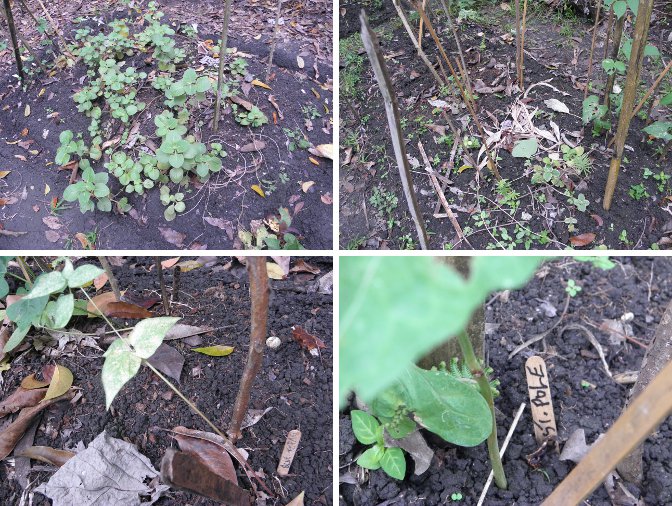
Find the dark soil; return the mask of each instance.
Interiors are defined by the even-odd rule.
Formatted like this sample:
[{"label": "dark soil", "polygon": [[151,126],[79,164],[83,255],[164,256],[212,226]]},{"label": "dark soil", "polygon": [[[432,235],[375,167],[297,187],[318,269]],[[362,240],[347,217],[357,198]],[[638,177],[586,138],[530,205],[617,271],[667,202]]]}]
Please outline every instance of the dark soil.
[{"label": "dark soil", "polygon": [[[253,426],[245,430],[237,446],[250,452],[248,463],[256,470],[264,472],[267,486],[280,495],[267,504],[284,504],[305,489],[306,504],[332,504],[332,319],[332,296],[305,292],[316,276],[293,272],[285,281],[273,281],[268,334],[280,337],[283,344],[275,350],[265,348],[263,365],[252,391],[250,409],[274,408]],[[178,425],[210,432],[210,428],[145,367],[125,386],[107,412],[100,376],[103,359],[99,351],[84,347],[71,355],[55,358],[57,362],[71,369],[83,396],[73,407],[64,402],[48,409],[38,428],[35,444],[61,448],[72,448],[81,440],[86,446],[102,431],[132,443],[158,468],[166,448],[177,446],[166,431]],[[227,357],[215,358],[189,351],[190,347],[179,339],[169,343],[185,357],[179,388],[220,428],[227,428],[247,355],[250,307],[247,273],[239,264],[228,270],[224,267],[230,259],[221,257],[215,266],[196,269],[181,275],[180,304],[176,306],[183,323],[216,327],[214,332],[202,335],[203,345],[224,344],[235,346],[235,351]],[[124,266],[115,269],[121,288],[142,296],[156,295],[159,287],[155,270],[149,271],[151,260],[129,258]],[[37,371],[48,359],[46,354],[29,351],[13,361],[2,386],[2,398],[14,389],[27,374]],[[11,458],[0,463],[0,504],[17,504],[22,491],[15,479],[14,462]],[[288,431],[300,428],[303,437],[288,477],[277,479],[276,469]],[[299,325],[323,340],[326,345],[320,357],[312,356],[292,339],[292,325]],[[185,492],[172,490],[158,505],[216,504]],[[305,260],[321,269],[321,275],[331,271],[331,259],[310,258]],[[52,472],[34,471],[30,474],[31,488],[51,477]],[[76,322],[77,329],[94,331],[101,323]],[[49,504],[42,495],[35,494],[35,504]],[[243,474],[239,479],[240,486],[250,488]],[[167,282],[171,283],[172,274],[167,274]]]},{"label": "dark soil", "polygon": [[[96,249],[230,249],[242,247],[238,239],[238,229],[250,230],[252,221],[277,215],[280,207],[288,208],[293,219],[291,228],[303,246],[310,249],[331,249],[334,208],[331,204],[333,172],[330,160],[317,157],[319,165],[311,163],[307,149],[288,150],[289,140],[283,129],[303,132],[313,146],[332,143],[331,111],[332,105],[330,45],[323,44],[329,33],[315,34],[305,26],[309,23],[325,32],[331,30],[331,11],[318,3],[304,10],[293,2],[286,2],[283,9],[285,23],[281,29],[268,90],[253,85],[246,99],[259,107],[269,119],[269,124],[256,128],[243,127],[234,121],[230,107],[225,107],[218,134],[209,127],[214,113],[214,93],[192,116],[192,122],[203,121],[203,128],[192,124],[203,143],[221,142],[228,154],[222,170],[205,185],[191,185],[185,197],[188,210],[171,222],[165,222],[157,188],[128,199],[135,209],[128,215],[95,211],[82,215],[76,203],[58,214],[59,228],[51,230],[42,220],[50,215],[52,198],[60,198],[69,182],[70,171],[58,171],[53,162],[61,131],[85,132],[84,139],[89,141],[86,129],[90,120],[77,111],[72,97],[85,73],[85,66],[80,62],[71,70],[58,71],[54,76],[35,75],[25,91],[15,85],[16,80],[9,71],[0,82],[0,157],[4,160],[2,170],[12,171],[0,183],[0,196],[11,202],[0,210],[0,222],[4,230],[21,234],[0,235],[0,247],[7,249],[49,249],[82,248],[75,234],[84,233]],[[238,5],[234,2],[228,47],[235,47],[248,62],[248,74],[264,82],[272,30],[267,19],[274,20],[274,7]],[[185,0],[167,2],[165,11],[176,27],[199,23],[199,40],[217,40],[221,26],[220,5]],[[153,117],[164,109],[162,99],[156,100],[139,116],[141,134],[154,135]],[[88,16],[101,15],[106,20],[128,16],[130,12],[112,1],[85,12]],[[178,45],[187,50],[186,66],[198,67],[203,54],[196,54],[197,41],[177,33]],[[138,96],[148,104],[160,94],[147,84]],[[273,125],[274,108],[268,99],[274,96],[284,116]],[[266,143],[260,152],[246,152],[239,149],[255,141]],[[160,226],[185,235],[169,241],[159,231]],[[302,108],[309,107],[321,114],[308,125]],[[15,143],[19,140],[33,140],[30,150],[39,151],[35,156]],[[264,188],[267,197],[261,198],[250,187],[257,184]],[[103,163],[110,158],[106,154],[101,161],[92,164],[96,171],[104,171]],[[122,189],[112,176],[110,186],[113,194]],[[1,57],[7,71],[11,69],[11,55]],[[221,219],[219,228],[204,221],[209,217]],[[315,183],[305,194],[300,183],[308,181]],[[67,20],[68,34],[82,25],[73,25]],[[46,117],[53,112],[59,112],[59,121]],[[151,71],[138,60],[138,71]],[[297,55],[305,61],[304,69],[298,67]],[[24,117],[26,104],[31,106],[30,116]],[[109,138],[118,133],[116,124]],[[306,18],[293,24],[296,16]],[[28,135],[20,135],[26,127]]]},{"label": "dark soil", "polygon": [[[600,246],[609,249],[647,249],[656,243],[666,246],[669,217],[666,198],[672,193],[669,184],[659,191],[653,178],[643,179],[644,168],[670,175],[669,164],[660,160],[658,151],[663,143],[646,141],[640,131],[646,125],[640,117],[633,121],[615,195],[610,212],[602,209],[602,199],[612,151],[606,147],[605,136],[594,137],[589,125],[578,139],[592,161],[592,170],[586,178],[573,178],[574,196],[583,193],[590,204],[582,213],[554,188],[532,185],[530,172],[519,158],[513,158],[507,149],[498,149],[500,173],[520,196],[515,212],[500,200],[493,177],[483,168],[478,178],[473,169],[456,172],[465,162],[458,151],[452,171],[448,173],[451,148],[438,142],[440,136],[427,125],[448,125],[427,101],[439,98],[452,101],[439,93],[435,81],[416,53],[390,1],[377,9],[370,1],[342,3],[340,38],[354,48],[348,53],[363,56],[359,81],[349,96],[342,95],[341,102],[340,246],[349,249],[401,249],[418,247],[417,237],[400,184],[382,100],[366,56],[358,39],[360,9],[364,6],[377,33],[398,99],[409,160],[421,162],[414,172],[414,184],[428,233],[430,249],[564,249],[570,245],[570,238],[587,232],[597,235],[588,247]],[[592,35],[592,22],[568,9],[564,14],[544,6],[530,14],[526,36],[525,87],[547,80],[557,91],[545,86],[534,87],[528,95],[527,108],[539,110],[533,121],[535,127],[550,130],[552,120],[563,134],[580,131],[583,92]],[[462,21],[459,32],[472,84],[480,79],[489,87],[509,67],[508,81],[515,80],[515,44],[501,39],[515,23],[514,15],[484,1],[478,9],[480,21]],[[511,119],[511,106],[519,94],[477,94],[480,120],[487,131],[499,132],[504,121]],[[434,170],[450,179],[444,193],[469,242],[460,241],[427,175],[417,142],[421,141]],[[664,65],[670,59],[671,12],[667,3],[657,1],[649,39],[662,52]],[[601,69],[605,27],[601,25],[596,45],[596,54],[592,82],[601,90],[606,79]],[[452,120],[467,136],[480,137],[460,99]],[[436,22],[442,43],[451,57],[457,57],[455,43],[443,16]],[[663,68],[646,60],[641,96]],[[566,104],[571,114],[553,113],[543,101],[554,98]],[[430,35],[425,36],[423,47],[432,62],[440,58]],[[650,196],[637,200],[628,195],[630,187],[642,183]],[[356,73],[356,66],[341,51],[341,73]],[[389,206],[376,202],[375,193],[385,196]],[[540,193],[549,192],[543,206],[537,201]],[[564,220],[568,218],[576,220],[572,230]],[[672,81],[668,75],[664,82],[669,87]],[[459,121],[463,118],[469,121],[466,127]],[[478,149],[469,150],[476,159]],[[655,117],[665,114],[654,109]],[[578,138],[566,137],[575,144]]]},{"label": "dark soil", "polygon": [[[490,363],[501,382],[501,396],[495,400],[498,416],[499,440],[503,441],[519,405],[529,401],[523,364],[529,355],[540,354],[547,362],[560,441],[564,442],[575,429],[585,428],[587,444],[594,442],[598,435],[607,431],[620,414],[628,397],[629,386],[619,384],[608,378],[595,351],[581,332],[569,330],[561,336],[557,332],[567,323],[579,323],[590,329],[605,349],[609,366],[613,374],[639,369],[644,349],[631,344],[609,345],[607,336],[593,327],[606,319],[619,319],[624,313],[633,312],[633,337],[646,343],[654,337],[656,326],[672,297],[672,263],[666,258],[620,258],[615,269],[604,272],[590,265],[566,259],[546,264],[525,288],[492,298],[487,307],[486,318],[491,327],[487,337]],[[381,471],[367,473],[368,478],[355,485],[340,483],[340,504],[368,505],[451,504],[450,494],[460,492],[464,497],[462,504],[475,505],[490,471],[485,444],[470,449],[452,446],[434,437],[431,441],[435,454],[430,469],[421,476],[413,475],[412,459],[408,458],[408,472],[404,482],[391,479]],[[553,451],[545,455],[537,472],[526,463],[526,457],[537,449],[528,405],[515,431],[503,461],[510,489],[504,491],[492,486],[485,502],[488,506],[539,505],[571,470],[574,464],[559,461]],[[672,433],[672,425],[669,418],[644,444],[644,480],[640,489],[629,487],[649,505],[672,504],[672,450],[669,444]],[[356,467],[353,461],[362,452],[362,446],[354,440],[347,410],[340,416],[340,474],[356,476]],[[572,278],[583,290],[571,300],[564,322],[545,339],[545,350],[541,341],[508,360],[508,354],[519,344],[553,325],[562,313],[566,297],[565,282]],[[594,506],[612,506],[606,491],[601,485],[583,504]],[[555,317],[547,317],[541,307],[542,302],[558,309]],[[594,389],[581,388],[582,379],[594,384]]]}]

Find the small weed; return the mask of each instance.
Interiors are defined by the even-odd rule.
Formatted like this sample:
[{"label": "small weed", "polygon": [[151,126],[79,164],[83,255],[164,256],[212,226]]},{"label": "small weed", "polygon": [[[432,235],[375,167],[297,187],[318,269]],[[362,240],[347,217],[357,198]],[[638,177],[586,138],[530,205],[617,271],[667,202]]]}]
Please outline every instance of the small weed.
[{"label": "small weed", "polygon": [[565,288],[565,290],[569,295],[570,297],[574,297],[582,290],[581,286],[577,285],[575,281],[573,279],[569,279]]},{"label": "small weed", "polygon": [[637,201],[641,200],[642,198],[646,198],[650,196],[642,182],[636,185],[631,185],[628,192],[631,198]]}]

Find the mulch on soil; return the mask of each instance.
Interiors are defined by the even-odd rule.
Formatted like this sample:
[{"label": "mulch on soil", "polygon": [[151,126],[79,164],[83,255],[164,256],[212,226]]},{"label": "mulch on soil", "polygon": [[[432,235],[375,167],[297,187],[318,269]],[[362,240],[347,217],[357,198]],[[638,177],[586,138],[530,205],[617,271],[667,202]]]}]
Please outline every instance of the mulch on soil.
[{"label": "mulch on soil", "polygon": [[[569,259],[557,260],[542,266],[533,280],[525,288],[493,296],[487,306],[486,323],[487,358],[501,384],[501,395],[495,401],[501,443],[510,426],[515,412],[522,402],[528,403],[503,459],[509,490],[498,490],[493,483],[485,502],[488,506],[539,505],[571,470],[574,464],[559,461],[553,452],[545,454],[538,470],[532,470],[525,458],[539,448],[534,438],[524,368],[525,359],[534,354],[542,356],[547,362],[560,441],[564,442],[575,429],[584,428],[589,445],[618,418],[626,402],[630,386],[616,383],[607,376],[595,351],[581,331],[568,330],[559,336],[559,332],[566,324],[577,323],[589,328],[604,348],[612,374],[639,370],[644,349],[625,341],[617,345],[609,344],[608,336],[596,328],[606,319],[620,319],[625,313],[633,313],[633,337],[647,344],[653,337],[656,327],[672,297],[672,262],[666,258],[619,258],[617,267],[605,272],[592,266]],[[408,458],[407,478],[402,482],[390,478],[381,471],[370,472],[356,484],[340,483],[341,504],[368,505],[447,504],[452,493],[461,492],[465,504],[476,504],[490,470],[485,444],[472,448],[454,447],[424,431],[435,453],[430,469],[421,476],[414,476],[412,460]],[[672,451],[669,442],[672,437],[672,423],[668,419],[644,444],[644,479],[640,491],[629,484],[630,489],[647,504],[663,505],[672,502]],[[352,481],[358,474],[354,461],[364,448],[354,438],[347,409],[340,414],[340,447],[339,451],[341,480]],[[552,326],[560,318],[566,299],[565,285],[572,278],[583,290],[571,300],[564,320],[545,340],[545,347],[541,341],[509,359],[508,355],[519,344]],[[606,491],[601,485],[585,503],[594,506],[612,506]],[[583,380],[595,385],[595,389],[582,387]]]},{"label": "mulch on soil", "polygon": [[[669,187],[659,192],[653,179],[643,179],[644,168],[669,174],[669,162],[661,162],[655,150],[663,144],[648,141],[641,132],[646,123],[640,118],[633,120],[625,154],[628,161],[623,165],[611,211],[602,210],[602,198],[611,155],[604,136],[593,137],[589,125],[578,139],[593,162],[592,172],[583,180],[575,179],[575,197],[582,193],[590,203],[583,213],[553,191],[542,205],[534,197],[545,191],[531,183],[521,158],[513,158],[507,149],[499,149],[498,169],[520,196],[518,208],[514,211],[500,199],[488,170],[482,169],[480,181],[472,168],[457,172],[466,162],[457,158],[454,171],[445,175],[452,149],[437,140],[441,137],[431,125],[446,125],[442,117],[434,114],[430,99],[452,100],[440,95],[434,80],[415,51],[390,1],[377,10],[370,1],[341,3],[340,41],[359,39],[359,11],[364,6],[377,33],[398,99],[409,160],[420,162],[414,169],[414,186],[430,238],[429,248],[488,249],[564,249],[572,244],[569,238],[590,232],[596,236],[589,246],[613,249],[646,249],[658,242],[665,248],[670,220],[668,203]],[[417,238],[401,188],[382,99],[365,53],[359,53],[364,59],[360,81],[352,88],[355,96],[342,98],[340,133],[341,160],[340,185],[340,246],[351,249],[401,249],[418,246]],[[529,15],[526,37],[525,88],[545,80],[556,89],[541,85],[531,90],[525,105],[530,112],[539,109],[533,125],[552,132],[551,120],[558,125],[561,134],[580,133],[583,92],[592,35],[592,22],[581,15],[569,20],[547,6]],[[504,11],[500,5],[481,6],[477,7],[482,21],[463,20],[459,32],[472,84],[480,80],[489,88],[509,68],[508,75],[499,84],[515,79],[515,41],[505,40],[515,22],[513,11]],[[517,94],[477,92],[480,121],[488,132],[501,131]],[[426,173],[418,142],[422,142],[433,169],[449,179],[444,192],[470,244],[459,240]],[[667,3],[657,1],[649,39],[661,51],[665,64],[670,56],[671,14]],[[601,25],[596,45],[592,82],[598,85],[606,80],[601,68],[605,27]],[[457,57],[455,42],[442,16],[436,26],[449,57]],[[468,114],[459,100],[458,112],[452,115],[453,122],[467,135],[479,137],[472,120],[467,127],[460,120]],[[649,87],[662,67],[647,60],[642,79]],[[432,62],[441,58],[432,39],[427,35],[422,46]],[[547,99],[561,100],[568,108],[571,114],[555,113],[544,104]],[[627,194],[631,185],[643,184],[650,197],[635,200]],[[351,71],[357,65],[345,60],[341,53],[341,73]],[[572,229],[564,219],[576,220]],[[545,231],[549,234],[543,240],[537,235]],[[478,149],[471,149],[475,159]],[[576,138],[566,135],[572,143]]]},{"label": "mulch on soil", "polygon": [[[253,129],[236,124],[229,108],[224,108],[219,132],[213,133],[209,126],[214,113],[214,93],[193,118],[204,123],[200,133],[201,142],[221,142],[229,155],[223,159],[223,170],[201,187],[191,186],[185,197],[187,209],[172,222],[165,222],[157,188],[129,199],[134,208],[128,216],[97,211],[81,214],[76,204],[54,216],[49,215],[52,198],[60,198],[69,181],[70,171],[58,171],[53,162],[61,131],[85,132],[90,119],[78,112],[72,97],[87,69],[80,63],[51,77],[37,76],[24,91],[15,84],[12,54],[3,51],[0,63],[8,71],[0,82],[0,158],[4,160],[1,169],[12,172],[0,181],[0,197],[11,202],[0,210],[0,219],[4,230],[18,234],[0,235],[0,247],[15,249],[43,249],[86,248],[76,234],[85,234],[96,249],[239,249],[238,230],[250,230],[252,223],[276,215],[282,206],[293,215],[292,228],[302,245],[309,249],[331,249],[333,218],[333,168],[330,160],[313,156],[302,148],[291,153],[285,129],[304,134],[312,145],[331,144],[333,135],[331,120],[333,101],[331,78],[331,10],[320,1],[305,7],[296,2],[284,2],[273,69],[267,84],[273,89],[267,90],[253,86],[247,99],[259,107],[269,119],[269,124]],[[264,82],[275,15],[275,2],[234,4],[228,44],[249,62],[248,74]],[[217,40],[221,25],[221,2],[158,1],[174,28],[198,24],[200,41]],[[70,21],[76,16],[107,20],[129,16],[129,10],[118,2],[97,2],[86,6],[50,4],[55,17],[68,36],[79,26]],[[187,52],[186,66],[197,67],[204,55],[197,52],[197,42],[178,33],[174,38]],[[139,115],[140,133],[154,135],[153,117],[162,111],[160,99]],[[158,93],[147,85],[139,97],[149,103]],[[272,95],[283,113],[274,125]],[[240,148],[264,142],[265,148],[250,152]],[[250,188],[259,184],[267,194],[263,199]],[[27,37],[30,24],[16,12]],[[305,113],[311,109],[320,114],[309,122]],[[103,160],[92,164],[95,171],[104,171]],[[35,141],[26,150],[15,141]],[[311,181],[315,183],[305,192],[301,184]],[[110,184],[113,193],[121,189],[115,182]],[[31,106],[30,116],[25,117],[25,105]],[[59,112],[58,121],[50,116]],[[206,222],[215,218],[216,226]]]},{"label": "mulch on soil", "polygon": [[[264,471],[266,486],[280,495],[266,504],[285,504],[304,489],[306,504],[332,504],[332,348],[332,295],[310,292],[308,288],[318,276],[305,273],[291,273],[285,281],[270,281],[272,290],[269,315],[269,335],[276,335],[283,341],[279,349],[264,349],[264,361],[251,394],[250,409],[273,408],[254,425],[245,430],[237,446],[249,452],[249,463],[255,471]],[[48,409],[39,425],[34,444],[62,448],[74,448],[80,440],[87,446],[101,431],[134,444],[158,469],[165,450],[176,445],[167,430],[179,425],[209,432],[210,428],[144,366],[135,378],[125,386],[107,411],[100,377],[102,352],[82,347],[74,355],[47,357],[46,352],[27,351],[13,360],[11,369],[3,374],[2,399],[14,389],[27,374],[39,370],[44,363],[56,361],[70,369],[75,377],[74,386],[81,388],[82,399],[74,405],[59,403]],[[213,332],[201,335],[203,346],[222,344],[234,346],[236,351],[225,357],[210,357],[194,352],[181,340],[169,341],[185,358],[179,389],[223,430],[228,426],[241,375],[248,356],[250,304],[246,270],[234,261],[233,268],[225,267],[231,259],[219,258],[216,264],[181,273],[179,301],[175,313],[185,324],[215,327]],[[145,297],[157,296],[159,286],[152,258],[127,258],[123,266],[113,268],[121,288]],[[0,504],[17,504],[23,492],[15,480],[14,459],[0,462]],[[302,430],[301,443],[287,478],[277,478],[276,470],[287,434],[292,429]],[[293,325],[300,326],[323,340],[326,345],[319,357],[313,356],[292,339]],[[156,504],[167,505],[216,504],[187,492],[172,490]],[[50,477],[53,471],[33,463],[35,469],[30,475],[31,489]],[[312,258],[305,261],[321,270],[320,277],[332,270],[331,259]],[[78,330],[95,332],[101,321],[84,321],[80,318],[75,325]],[[32,504],[49,504],[43,496],[35,493]],[[239,478],[241,487],[249,488],[247,478]],[[172,283],[170,271],[166,271],[167,283]],[[130,322],[115,320],[121,327]]]}]

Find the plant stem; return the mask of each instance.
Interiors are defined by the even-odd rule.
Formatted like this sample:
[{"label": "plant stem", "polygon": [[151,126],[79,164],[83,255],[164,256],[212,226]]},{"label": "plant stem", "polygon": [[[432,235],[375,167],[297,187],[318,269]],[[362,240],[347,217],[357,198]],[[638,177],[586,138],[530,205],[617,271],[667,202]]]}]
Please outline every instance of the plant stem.
[{"label": "plant stem", "polygon": [[[161,262],[161,258],[157,256],[155,259],[155,263],[157,270],[158,277],[160,285],[161,292],[164,308],[164,312],[166,316],[170,316],[170,303],[163,273],[163,268]],[[176,270],[179,270],[179,267],[176,267]]]},{"label": "plant stem", "polygon": [[21,58],[20,51],[17,39],[16,30],[12,13],[10,2],[9,0],[4,0],[4,10],[5,18],[9,27],[10,37],[12,41],[17,68],[21,81],[24,82],[26,77],[24,72],[23,65]]},{"label": "plant stem", "polygon": [[220,118],[221,100],[221,96],[223,81],[224,62],[226,55],[228,40],[228,27],[230,19],[231,6],[232,0],[225,0],[223,18],[223,27],[220,42],[218,80],[213,129],[217,133]]},{"label": "plant stem", "polygon": [[20,268],[26,280],[26,284],[31,288],[33,284],[32,280],[33,278],[29,269],[25,261],[25,257],[17,256],[16,258]]},{"label": "plant stem", "polygon": [[[613,39],[613,47],[610,56],[613,61],[618,59],[625,21],[625,14],[622,17],[617,19],[615,25]],[[615,81],[616,75],[617,74],[613,73],[608,76],[604,94],[604,100],[603,104],[607,107],[607,114],[609,114],[611,99],[610,95],[611,95]]]},{"label": "plant stem", "polygon": [[244,370],[234,408],[228,434],[234,443],[241,435],[241,425],[249,404],[251,388],[263,362],[263,354],[267,329],[269,294],[268,276],[265,256],[260,256],[246,258],[249,277],[251,304],[251,317],[250,346],[246,366]]},{"label": "plant stem", "polygon": [[457,337],[465,362],[478,382],[480,392],[485,399],[491,411],[492,419],[492,430],[487,440],[488,452],[491,463],[496,484],[500,489],[507,489],[507,482],[500,455],[497,437],[497,429],[493,398],[489,382],[474,352],[468,334],[463,330]]},{"label": "plant stem", "polygon": [[586,80],[586,86],[584,92],[584,101],[587,99],[589,87],[590,87],[590,79],[592,71],[593,59],[598,27],[601,11],[602,3],[603,2],[599,1],[593,29],[593,33],[589,58]]},{"label": "plant stem", "polygon": [[272,37],[272,41],[266,71],[265,80],[268,81],[270,77],[275,50],[276,48],[279,29],[279,21],[282,4],[282,0],[277,0],[276,10],[276,14],[273,33]]},{"label": "plant stem", "polygon": [[99,256],[98,259],[106,273],[108,277],[109,282],[114,294],[117,301],[121,301],[121,295],[118,284],[117,280],[112,271],[110,264],[105,256]]}]

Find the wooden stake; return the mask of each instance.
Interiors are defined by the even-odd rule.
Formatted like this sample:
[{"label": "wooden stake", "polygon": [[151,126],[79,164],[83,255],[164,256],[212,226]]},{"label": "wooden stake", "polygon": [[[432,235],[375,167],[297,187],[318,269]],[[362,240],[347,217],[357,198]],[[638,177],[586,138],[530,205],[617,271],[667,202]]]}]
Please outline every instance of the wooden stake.
[{"label": "wooden stake", "polygon": [[516,67],[518,83],[522,93],[523,89],[522,85],[520,82],[521,66],[522,66],[520,54],[521,54],[521,39],[520,4],[520,0],[515,0],[516,31]]},{"label": "wooden stake", "polygon": [[641,444],[672,411],[672,362],[670,362],[654,379],[615,422],[603,438],[597,441],[588,453],[542,504],[542,506],[563,506],[580,503],[602,484],[607,475],[635,448]]},{"label": "wooden stake", "polygon": [[268,61],[266,73],[265,80],[268,81],[270,76],[273,61],[274,53],[276,48],[279,29],[279,21],[282,4],[282,0],[277,0],[276,9],[276,14],[274,27],[271,46]]},{"label": "wooden stake", "polygon": [[631,119],[633,119],[641,109],[645,103],[657,89],[665,76],[672,68],[672,59],[668,64],[650,88],[637,106],[633,111]]},{"label": "wooden stake", "polygon": [[223,16],[223,24],[220,42],[220,47],[218,77],[218,81],[213,126],[213,130],[217,133],[219,125],[221,104],[221,97],[223,82],[223,78],[224,62],[226,58],[226,54],[228,41],[228,30],[230,19],[231,6],[232,0],[225,0]]},{"label": "wooden stake", "polygon": [[26,77],[24,71],[19,47],[17,39],[16,30],[12,13],[10,2],[9,0],[3,0],[5,16],[8,26],[13,47],[18,73],[21,81],[24,82]]},{"label": "wooden stake", "polygon": [[234,443],[241,437],[241,425],[248,408],[251,389],[255,379],[262,365],[265,342],[267,335],[267,328],[269,297],[268,275],[265,256],[256,256],[247,258],[247,268],[249,277],[251,305],[251,319],[250,344],[247,361],[242,377],[234,408],[228,434]]},{"label": "wooden stake", "polygon": [[638,86],[645,46],[647,39],[653,5],[653,0],[642,0],[639,5],[638,14],[633,36],[631,55],[628,67],[624,89],[621,112],[615,137],[615,153],[611,161],[608,177],[604,193],[603,207],[606,211],[610,209],[618,178],[625,144],[630,125]]},{"label": "wooden stake", "polygon": [[520,64],[518,69],[519,75],[518,81],[522,92],[524,89],[524,48],[525,40],[526,22],[527,4],[527,0],[524,0],[523,14],[522,19],[522,27],[520,37]]},{"label": "wooden stake", "polygon": [[98,256],[98,259],[107,275],[111,287],[117,301],[121,301],[121,295],[118,283],[109,263],[106,256]]},{"label": "wooden stake", "polygon": [[[161,257],[156,256],[155,259],[155,263],[159,280],[162,300],[164,307],[164,313],[166,316],[170,316],[171,309],[170,306],[170,300],[168,296],[168,293],[164,278],[163,269],[161,262]],[[179,267],[175,267],[175,270],[179,270]]]},{"label": "wooden stake", "polygon": [[[612,51],[610,55],[611,59],[615,60],[618,59],[618,55],[620,50],[620,45],[623,33],[625,21],[625,14],[621,18],[617,19],[614,30],[613,43]],[[603,104],[607,107],[607,114],[609,114],[611,100],[610,96],[613,90],[616,75],[615,73],[608,76],[604,94],[604,100]]]},{"label": "wooden stake", "polygon": [[411,171],[406,152],[404,139],[401,130],[400,118],[396,96],[393,92],[392,84],[384,62],[384,58],[375,34],[368,24],[368,19],[363,9],[360,15],[362,40],[376,77],[383,98],[397,164],[404,193],[416,230],[421,249],[426,250],[428,246],[427,234],[415,193]]},{"label": "wooden stake", "polygon": [[598,25],[599,22],[602,3],[603,2],[599,1],[594,25],[593,29],[593,33],[589,58],[586,80],[586,87],[584,91],[584,102],[588,96],[588,92],[590,85],[590,79],[592,71],[593,59],[596,40]]}]

